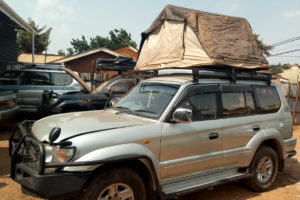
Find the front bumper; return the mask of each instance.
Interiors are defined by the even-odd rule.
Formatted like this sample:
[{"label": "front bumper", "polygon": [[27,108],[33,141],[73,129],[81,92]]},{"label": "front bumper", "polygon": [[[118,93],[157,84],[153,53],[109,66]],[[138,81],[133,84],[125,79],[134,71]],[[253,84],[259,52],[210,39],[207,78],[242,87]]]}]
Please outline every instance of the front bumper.
[{"label": "front bumper", "polygon": [[11,178],[21,185],[23,190],[32,195],[33,195],[49,199],[58,199],[68,197],[68,198],[77,196],[85,185],[90,176],[91,172],[64,172],[60,170],[60,165],[64,163],[45,163],[45,152],[44,145],[30,136],[30,125],[34,121],[25,121],[17,125],[18,126],[13,131],[9,140],[9,147],[11,158]]},{"label": "front bumper", "polygon": [[34,194],[40,197],[50,199],[56,199],[76,197],[80,192],[85,185],[91,173],[92,172],[74,172],[70,173],[66,172],[57,172],[46,174],[40,175],[30,168],[24,164],[20,163],[15,165],[15,169],[14,180],[20,184],[25,191],[29,191],[29,194]]},{"label": "front bumper", "polygon": [[285,139],[284,142],[286,152],[286,155],[284,156],[289,157],[294,157],[292,156],[296,155],[296,149],[295,151],[296,147],[297,139],[293,137],[292,137],[288,139]]}]

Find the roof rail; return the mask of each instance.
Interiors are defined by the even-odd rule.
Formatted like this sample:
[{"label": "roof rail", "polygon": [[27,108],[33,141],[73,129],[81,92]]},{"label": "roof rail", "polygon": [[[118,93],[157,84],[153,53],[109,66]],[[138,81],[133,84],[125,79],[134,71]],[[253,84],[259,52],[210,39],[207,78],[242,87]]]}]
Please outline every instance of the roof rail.
[{"label": "roof rail", "polygon": [[[193,75],[193,83],[198,83],[199,79],[226,79],[231,81],[231,84],[236,84],[236,80],[250,80],[265,81],[270,86],[272,78],[272,73],[265,72],[261,72],[258,70],[253,70],[241,68],[237,68],[232,66],[202,66],[200,67],[194,67],[188,68],[176,67],[160,69],[137,71],[134,72],[137,74],[142,73],[144,77],[159,76],[168,76],[189,75]],[[163,71],[167,71],[169,70],[174,70],[170,73],[162,73]]]},{"label": "roof rail", "polygon": [[34,64],[30,65],[26,65],[21,69],[41,69],[56,70],[61,70],[62,65],[60,64]]}]

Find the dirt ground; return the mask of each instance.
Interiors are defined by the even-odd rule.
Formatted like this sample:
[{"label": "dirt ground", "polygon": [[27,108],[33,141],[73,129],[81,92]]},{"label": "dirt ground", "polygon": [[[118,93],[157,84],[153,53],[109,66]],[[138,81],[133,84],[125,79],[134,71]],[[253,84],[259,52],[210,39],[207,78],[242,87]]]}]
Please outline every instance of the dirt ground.
[{"label": "dirt ground", "polygon": [[[284,171],[278,175],[272,190],[262,193],[256,193],[249,190],[239,183],[231,183],[222,185],[215,187],[211,190],[204,190],[181,197],[181,200],[200,200],[204,199],[215,200],[263,200],[269,199],[276,200],[300,200],[300,142],[298,142],[297,149],[298,154],[293,158],[288,159]],[[20,185],[14,182],[9,176],[10,170],[10,160],[8,154],[8,144],[9,132],[17,121],[12,121],[0,124],[0,200],[39,200],[36,198],[22,194]],[[294,136],[300,141],[300,126],[294,127]]]}]

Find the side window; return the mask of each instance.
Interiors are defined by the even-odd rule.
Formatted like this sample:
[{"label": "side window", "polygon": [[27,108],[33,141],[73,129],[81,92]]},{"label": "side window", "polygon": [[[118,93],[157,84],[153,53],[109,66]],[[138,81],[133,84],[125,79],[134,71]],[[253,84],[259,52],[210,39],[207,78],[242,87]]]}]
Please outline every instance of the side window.
[{"label": "side window", "polygon": [[281,105],[281,102],[279,96],[275,87],[255,87],[254,90],[255,91],[257,104],[259,114],[260,113],[270,113],[278,111]]},{"label": "side window", "polygon": [[224,116],[245,115],[252,113],[255,111],[255,108],[252,93],[250,92],[223,92],[222,95],[223,115]]},{"label": "side window", "polygon": [[59,86],[63,86],[70,85],[72,82],[72,78],[69,74],[63,73],[53,73],[53,85]]},{"label": "side window", "polygon": [[50,78],[50,77],[49,73],[44,72],[40,72],[28,71],[30,72],[26,72],[25,77],[25,84],[28,85],[51,85]]},{"label": "side window", "polygon": [[187,108],[191,109],[193,113],[192,120],[195,121],[207,120],[216,119],[217,117],[217,93],[199,93],[190,97],[183,102],[179,107],[182,108]]},{"label": "side window", "polygon": [[21,85],[22,83],[22,77],[21,79],[22,72],[14,71],[11,71],[7,72],[3,72],[5,73],[1,74],[0,79],[0,85]]}]

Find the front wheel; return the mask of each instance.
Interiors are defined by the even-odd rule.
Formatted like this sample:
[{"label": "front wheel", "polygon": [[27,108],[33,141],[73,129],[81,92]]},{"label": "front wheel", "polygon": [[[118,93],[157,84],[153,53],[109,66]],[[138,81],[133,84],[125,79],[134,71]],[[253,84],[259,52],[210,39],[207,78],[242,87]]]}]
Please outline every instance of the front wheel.
[{"label": "front wheel", "polygon": [[247,185],[253,190],[259,192],[265,191],[271,188],[272,185],[275,180],[276,177],[278,172],[278,157],[275,151],[271,148],[266,146],[261,146],[258,150],[255,155],[249,169],[251,174],[253,176],[246,180]]},{"label": "front wheel", "polygon": [[114,168],[116,169],[111,169],[104,171],[100,174],[94,178],[84,191],[80,199],[89,200],[146,200],[146,192],[144,184],[140,176],[132,170],[128,168]]}]

